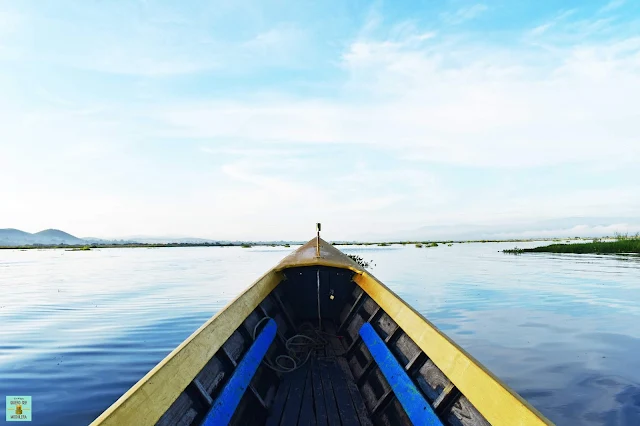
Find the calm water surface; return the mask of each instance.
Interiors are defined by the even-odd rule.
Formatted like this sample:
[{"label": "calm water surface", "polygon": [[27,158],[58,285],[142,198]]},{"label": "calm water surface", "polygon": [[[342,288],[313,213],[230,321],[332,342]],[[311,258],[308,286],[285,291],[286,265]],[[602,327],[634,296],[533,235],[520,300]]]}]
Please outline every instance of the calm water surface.
[{"label": "calm water surface", "polygon": [[[570,425],[639,425],[640,417],[640,258],[535,254],[516,256],[501,254],[499,250],[513,247],[513,243],[485,244],[461,244],[419,249],[409,246],[344,248],[346,252],[359,254],[374,261],[373,273],[556,423]],[[58,250],[0,251],[0,399],[7,395],[31,395],[33,399],[33,424],[38,425],[84,425],[91,421],[212,315],[290,251],[283,248],[242,248],[109,249],[75,252]],[[4,403],[0,417],[4,421]]]}]

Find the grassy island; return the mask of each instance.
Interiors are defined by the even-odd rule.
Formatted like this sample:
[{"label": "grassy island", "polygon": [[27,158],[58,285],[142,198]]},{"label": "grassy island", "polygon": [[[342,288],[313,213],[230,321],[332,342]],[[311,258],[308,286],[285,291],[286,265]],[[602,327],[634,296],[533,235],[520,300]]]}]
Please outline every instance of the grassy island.
[{"label": "grassy island", "polygon": [[517,248],[505,250],[502,252],[511,254],[534,253],[562,253],[585,254],[640,254],[640,235],[636,234],[635,236],[621,235],[616,236],[616,241],[603,241],[596,239],[588,243],[562,244],[553,244],[539,247],[522,249]]},{"label": "grassy island", "polygon": [[84,245],[86,246],[71,248],[73,249],[69,249],[66,251],[90,251],[91,249],[92,248],[88,245]]}]

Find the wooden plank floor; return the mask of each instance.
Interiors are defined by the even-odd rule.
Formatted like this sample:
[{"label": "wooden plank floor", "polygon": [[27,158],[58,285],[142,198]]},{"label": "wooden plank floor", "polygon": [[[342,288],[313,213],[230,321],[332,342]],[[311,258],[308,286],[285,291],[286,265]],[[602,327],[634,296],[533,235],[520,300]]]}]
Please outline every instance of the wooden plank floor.
[{"label": "wooden plank floor", "polygon": [[349,369],[347,362],[341,356],[344,351],[340,342],[330,342],[326,349],[315,353],[303,367],[291,373],[285,374],[280,385],[272,405],[266,425],[271,426],[281,425],[286,426],[292,425],[309,426],[368,426],[372,425],[371,419]]},{"label": "wooden plank floor", "polygon": [[354,393],[353,378],[343,369],[346,363],[340,363],[338,357],[318,357],[314,356],[307,364],[294,372],[286,375],[275,398],[269,418],[266,424],[270,426],[280,425],[321,426],[366,426],[372,424],[359,393],[356,387]]}]

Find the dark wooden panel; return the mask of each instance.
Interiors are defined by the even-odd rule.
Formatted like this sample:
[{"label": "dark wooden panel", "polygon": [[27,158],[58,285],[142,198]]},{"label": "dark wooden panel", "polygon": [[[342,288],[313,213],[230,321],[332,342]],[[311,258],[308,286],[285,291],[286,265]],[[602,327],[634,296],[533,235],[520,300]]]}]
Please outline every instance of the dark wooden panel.
[{"label": "dark wooden panel", "polygon": [[267,407],[266,399],[271,390],[274,385],[273,380],[274,375],[272,374],[272,370],[267,367],[261,362],[258,367],[254,376],[251,381],[250,386],[250,390],[255,393],[256,398],[258,399],[261,405],[265,408]]},{"label": "dark wooden panel", "polygon": [[287,338],[291,337],[294,334],[292,329],[288,326],[284,317],[280,310],[267,311],[264,311],[266,316],[273,318],[277,325],[277,333],[282,341],[285,342]]},{"label": "dark wooden panel", "polygon": [[352,319],[346,327],[346,333],[345,333],[348,338],[348,343],[351,344],[359,338],[359,331],[361,327],[365,322],[367,320],[363,316],[359,314],[354,315]]},{"label": "dark wooden panel", "polygon": [[[263,315],[258,314],[258,310],[254,310],[245,320],[243,323],[248,333],[252,336],[254,331],[258,332],[255,329],[256,326],[263,317]],[[264,326],[264,323],[260,326]]]},{"label": "dark wooden panel", "polygon": [[162,426],[190,425],[197,416],[198,414],[197,410],[193,407],[193,402],[186,393],[182,393],[166,412],[163,415],[155,425]]},{"label": "dark wooden panel", "polygon": [[285,407],[281,423],[283,425],[295,425],[297,424],[302,404],[303,393],[307,376],[307,363],[304,366],[292,372],[287,374],[292,376],[291,379],[291,386]]},{"label": "dark wooden panel", "polygon": [[397,326],[396,322],[385,312],[383,312],[376,321],[373,322],[372,325],[380,337],[384,340],[392,333],[396,330]]},{"label": "dark wooden panel", "polygon": [[317,426],[326,426],[328,421],[327,417],[326,406],[323,387],[319,365],[317,359],[313,359],[311,362],[313,388],[314,402]]},{"label": "dark wooden panel", "polygon": [[223,348],[232,360],[237,364],[241,358],[245,350],[246,344],[245,340],[240,333],[236,330],[227,340],[223,345]]},{"label": "dark wooden panel", "polygon": [[411,421],[406,414],[403,407],[397,399],[393,399],[387,406],[383,411],[377,418],[376,423],[381,425],[388,426],[411,426],[413,425]]},{"label": "dark wooden panel", "polygon": [[318,360],[319,368],[323,387],[327,418],[329,426],[340,426],[340,419],[333,388],[330,377],[330,371],[329,373],[330,366],[328,361],[324,360]]},{"label": "dark wooden panel", "polygon": [[413,341],[408,335],[402,332],[393,344],[389,345],[391,351],[398,360],[403,367],[420,352],[420,349]]},{"label": "dark wooden panel", "polygon": [[351,396],[347,387],[344,374],[336,362],[328,362],[328,371],[333,388],[337,404],[339,415],[343,426],[359,426],[360,424]]},{"label": "dark wooden panel", "polygon": [[[360,311],[361,315],[365,318],[372,316],[379,307],[375,301],[369,297],[367,297],[362,307],[362,310]],[[361,311],[363,310],[364,312]]]},{"label": "dark wooden panel", "polygon": [[209,395],[212,395],[223,381],[226,375],[223,363],[215,356],[205,365],[205,366],[195,378],[199,380],[203,387]]},{"label": "dark wooden panel", "polygon": [[202,407],[206,407],[207,409],[212,406],[213,402],[213,398],[211,396],[197,379],[195,379],[186,387],[185,391],[193,400],[198,399]]},{"label": "dark wooden panel", "polygon": [[427,360],[414,376],[416,382],[421,391],[422,391],[430,402],[435,401],[442,391],[445,388],[450,384],[450,380],[442,372],[431,360]]},{"label": "dark wooden panel", "polygon": [[279,426],[287,399],[290,391],[291,381],[285,376],[280,384],[272,405],[269,410],[269,414],[265,426]]},{"label": "dark wooden panel", "polygon": [[314,401],[312,373],[311,368],[307,368],[305,383],[304,389],[302,397],[302,402],[298,424],[300,426],[315,426],[316,422],[314,410]]},{"label": "dark wooden panel", "polygon": [[346,357],[350,366],[354,376],[356,379],[360,380],[365,371],[366,367],[369,365],[373,358],[364,344],[360,343],[357,348],[358,349],[353,350],[351,356]]},{"label": "dark wooden panel", "polygon": [[287,279],[279,285],[282,289],[281,297],[284,303],[291,307],[290,315],[300,321],[312,320],[317,324],[318,310],[317,270],[320,269],[320,302],[322,318],[339,322],[339,318],[344,306],[351,301],[351,294],[356,285],[351,279],[353,272],[338,268],[320,267],[318,268],[292,268],[285,271]]},{"label": "dark wooden panel", "polygon": [[262,426],[265,422],[265,412],[261,407],[257,410],[255,396],[250,392],[245,392],[229,423],[232,426]]},{"label": "dark wooden panel", "polygon": [[350,369],[345,359],[340,357],[338,360],[338,364],[343,371],[345,376],[347,385],[352,401],[360,422],[361,426],[372,426],[373,424],[370,419],[369,413],[364,402],[353,377]]},{"label": "dark wooden panel", "polygon": [[337,335],[337,330],[335,324],[331,321],[326,321],[325,327],[327,334],[322,336],[328,341],[327,356],[343,356],[346,351],[341,341]]},{"label": "dark wooden panel", "polygon": [[372,411],[383,395],[392,389],[390,387],[379,368],[375,367],[365,380],[362,386],[360,387],[361,393],[369,410]]},{"label": "dark wooden panel", "polygon": [[490,424],[473,406],[464,396],[461,396],[451,409],[450,413],[447,418],[451,426],[489,426]]},{"label": "dark wooden panel", "polygon": [[355,286],[352,293],[353,297],[353,300],[345,304],[345,305],[340,315],[340,325],[338,329],[340,331],[344,328],[351,319],[352,315],[354,315],[359,309],[364,301],[366,294],[359,286]]},{"label": "dark wooden panel", "polygon": [[291,308],[288,303],[283,301],[278,293],[274,291],[272,294],[273,299],[275,300],[280,310],[283,314],[288,324],[291,328],[295,334],[297,330],[297,326],[294,319],[292,318],[291,313],[293,312]]},{"label": "dark wooden panel", "polygon": [[458,389],[451,382],[440,394],[436,400],[431,404],[437,414],[440,415],[448,411],[461,395]]},{"label": "dark wooden panel", "polygon": [[270,295],[266,297],[265,297],[260,304],[268,313],[271,313],[278,309],[275,302]]}]

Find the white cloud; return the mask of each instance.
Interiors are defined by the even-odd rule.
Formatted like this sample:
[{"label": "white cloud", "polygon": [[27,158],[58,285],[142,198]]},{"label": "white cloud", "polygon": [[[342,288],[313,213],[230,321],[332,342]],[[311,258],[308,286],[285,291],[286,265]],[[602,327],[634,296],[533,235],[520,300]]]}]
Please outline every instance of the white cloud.
[{"label": "white cloud", "polygon": [[483,4],[475,4],[473,5],[460,8],[453,12],[446,12],[441,14],[440,16],[443,21],[449,24],[456,25],[474,19],[487,10],[489,8]]},{"label": "white cloud", "polygon": [[[164,77],[224,70],[234,70],[242,74],[263,67],[292,66],[306,63],[298,60],[303,56],[306,39],[306,31],[292,24],[276,24],[253,35],[218,37],[214,36],[215,24],[194,16],[187,18],[170,13],[154,15],[162,6],[154,6],[153,12],[143,5],[132,3],[116,8],[109,4],[93,5],[91,9],[80,8],[74,9],[77,21],[70,25],[66,15],[59,16],[34,13],[26,15],[8,11],[0,11],[0,36],[11,35],[10,43],[0,37],[0,54],[8,58],[105,73],[146,77]],[[224,11],[215,10],[221,15],[212,20],[221,19]]]},{"label": "white cloud", "polygon": [[260,142],[359,144],[402,152],[404,156],[434,162],[510,168],[571,163],[624,163],[640,160],[640,142],[637,135],[637,115],[640,108],[640,43],[637,38],[561,47],[558,54],[547,54],[535,49],[522,51],[464,41],[436,40],[425,45],[412,43],[413,35],[407,35],[406,40],[355,40],[343,54],[343,67],[350,77],[337,98],[320,100],[277,97],[244,102],[219,101],[157,110],[160,118],[172,126],[171,132],[177,136],[242,140]]},{"label": "white cloud", "polygon": [[530,35],[535,36],[539,36],[551,29],[562,23],[566,23],[568,18],[575,14],[576,9],[572,9],[570,10],[566,10],[559,12],[549,20],[535,27],[530,31]]},{"label": "white cloud", "polygon": [[603,7],[600,10],[601,13],[604,13],[616,10],[623,6],[626,2],[625,0],[611,0]]}]

